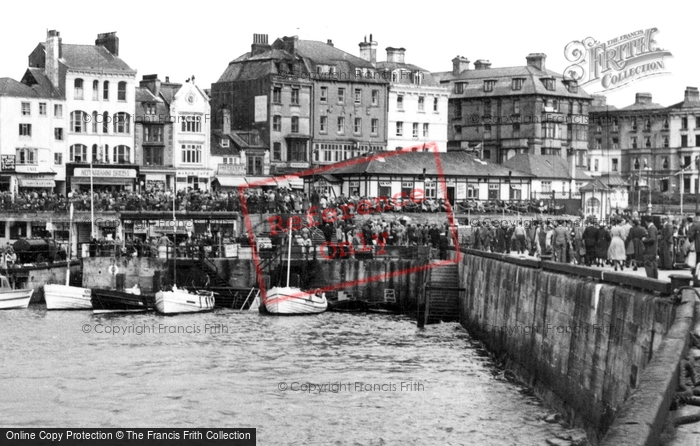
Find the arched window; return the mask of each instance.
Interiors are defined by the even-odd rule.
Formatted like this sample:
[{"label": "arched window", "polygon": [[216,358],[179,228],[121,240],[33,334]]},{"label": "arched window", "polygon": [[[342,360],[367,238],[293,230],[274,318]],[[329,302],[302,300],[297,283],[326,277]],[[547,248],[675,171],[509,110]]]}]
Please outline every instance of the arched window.
[{"label": "arched window", "polygon": [[123,112],[119,112],[114,115],[114,121],[113,125],[114,129],[114,133],[130,134],[130,117],[128,113]]},{"label": "arched window", "polygon": [[130,147],[123,145],[119,145],[114,148],[114,163],[123,164],[130,163]]},{"label": "arched window", "polygon": [[76,78],[74,81],[74,99],[78,100],[82,100],[83,98],[83,80],[80,78]]},{"label": "arched window", "polygon": [[91,161],[94,163],[102,162],[101,161],[99,152],[99,148],[97,144],[93,144],[92,148]]},{"label": "arched window", "polygon": [[70,147],[70,154],[69,152],[70,161],[73,162],[80,163],[87,162],[87,146],[80,144],[75,144]]},{"label": "arched window", "polygon": [[89,115],[82,111],[75,111],[70,113],[71,132],[76,133],[87,133],[87,123],[90,119]]},{"label": "arched window", "polygon": [[126,101],[126,82],[122,81],[118,83],[118,100],[121,101]]},{"label": "arched window", "polygon": [[92,116],[92,133],[97,134],[98,130],[98,113],[97,111],[93,111]]},{"label": "arched window", "polygon": [[109,99],[109,81],[104,81],[103,84],[103,100],[108,101]]},{"label": "arched window", "polygon": [[98,80],[94,80],[92,89],[93,91],[93,100],[99,100],[99,82]]},{"label": "arched window", "polygon": [[111,120],[108,112],[106,111],[105,111],[102,116],[102,122],[103,124],[102,133],[107,134],[108,134],[109,130],[109,123]]}]

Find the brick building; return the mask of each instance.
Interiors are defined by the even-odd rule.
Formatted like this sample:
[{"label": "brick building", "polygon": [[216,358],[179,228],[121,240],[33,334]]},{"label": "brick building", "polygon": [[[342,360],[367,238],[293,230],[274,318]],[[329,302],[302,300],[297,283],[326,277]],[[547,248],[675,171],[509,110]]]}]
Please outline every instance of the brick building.
[{"label": "brick building", "polygon": [[477,60],[472,70],[468,58],[457,56],[453,61],[453,71],[433,73],[442,85],[450,86],[451,92],[448,108],[448,150],[477,150],[483,159],[498,163],[502,163],[518,154],[543,155],[556,155],[568,160],[572,166],[585,166],[588,140],[588,108],[592,98],[572,80],[545,68],[546,54],[536,53],[527,56],[525,66],[493,68],[488,60]]}]

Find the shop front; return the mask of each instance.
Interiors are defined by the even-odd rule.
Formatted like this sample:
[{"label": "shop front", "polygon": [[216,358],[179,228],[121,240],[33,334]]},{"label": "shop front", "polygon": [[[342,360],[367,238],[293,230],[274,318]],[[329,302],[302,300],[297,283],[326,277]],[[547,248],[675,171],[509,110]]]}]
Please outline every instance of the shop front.
[{"label": "shop front", "polygon": [[89,191],[92,184],[93,190],[124,191],[132,191],[136,190],[136,184],[139,173],[139,167],[134,165],[116,165],[108,167],[98,167],[87,165],[68,164],[66,168],[71,190],[78,191]]},{"label": "shop front", "polygon": [[176,190],[208,190],[210,187],[211,170],[207,169],[177,169],[176,174]]}]

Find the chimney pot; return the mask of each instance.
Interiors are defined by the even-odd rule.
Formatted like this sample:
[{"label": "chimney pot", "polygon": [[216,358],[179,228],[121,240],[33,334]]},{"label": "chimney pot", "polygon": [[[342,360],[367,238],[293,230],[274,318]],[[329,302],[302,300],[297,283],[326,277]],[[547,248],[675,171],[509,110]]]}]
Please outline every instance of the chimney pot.
[{"label": "chimney pot", "polygon": [[527,66],[535,68],[541,71],[545,71],[546,54],[542,53],[530,53],[526,58]]},{"label": "chimney pot", "polygon": [[491,67],[491,63],[487,60],[482,59],[478,59],[474,64],[475,69],[478,70],[488,69]]},{"label": "chimney pot", "polygon": [[270,49],[270,45],[268,43],[268,34],[260,34],[254,33],[254,40],[251,46],[251,55],[254,55],[262,53]]},{"label": "chimney pot", "polygon": [[452,75],[457,76],[463,71],[469,70],[469,64],[470,62],[467,57],[457,56],[452,60],[453,66]]},{"label": "chimney pot", "polygon": [[405,63],[405,48],[400,48],[386,47],[387,58],[387,62],[401,63],[401,64]]},{"label": "chimney pot", "polygon": [[328,45],[333,47],[334,45],[331,39],[327,39],[327,43]]},{"label": "chimney pot", "polygon": [[107,33],[99,33],[95,42],[95,46],[104,46],[112,55],[119,56],[119,39],[116,35],[116,32],[109,32]]},{"label": "chimney pot", "polygon": [[165,76],[165,82],[168,83],[170,82],[169,77],[170,76]]},{"label": "chimney pot", "polygon": [[635,104],[639,105],[642,104],[650,104],[652,101],[652,94],[647,92],[643,92],[639,93],[636,93],[635,100]]},{"label": "chimney pot", "polygon": [[377,42],[372,40],[372,34],[370,34],[370,38],[369,43],[366,38],[366,35],[364,41],[359,43],[360,51],[360,58],[361,58],[373,64],[376,64],[376,52]]},{"label": "chimney pot", "polygon": [[685,102],[700,102],[700,94],[697,87],[686,87],[685,94]]}]

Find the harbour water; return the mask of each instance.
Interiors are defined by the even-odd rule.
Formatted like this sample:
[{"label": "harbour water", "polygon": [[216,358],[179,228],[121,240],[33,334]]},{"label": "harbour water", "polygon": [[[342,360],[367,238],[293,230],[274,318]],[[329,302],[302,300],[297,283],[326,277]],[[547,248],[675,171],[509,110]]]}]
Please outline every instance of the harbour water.
[{"label": "harbour water", "polygon": [[259,445],[546,445],[546,440],[572,432],[557,424],[546,423],[542,418],[551,413],[536,398],[523,393],[521,387],[508,382],[458,324],[431,325],[421,331],[412,320],[402,316],[329,313],[308,317],[274,317],[221,309],[212,313],[166,317],[152,314],[94,316],[91,312],[47,312],[41,304],[26,309],[0,312],[0,393],[3,399],[2,424],[8,427],[257,427]]}]

